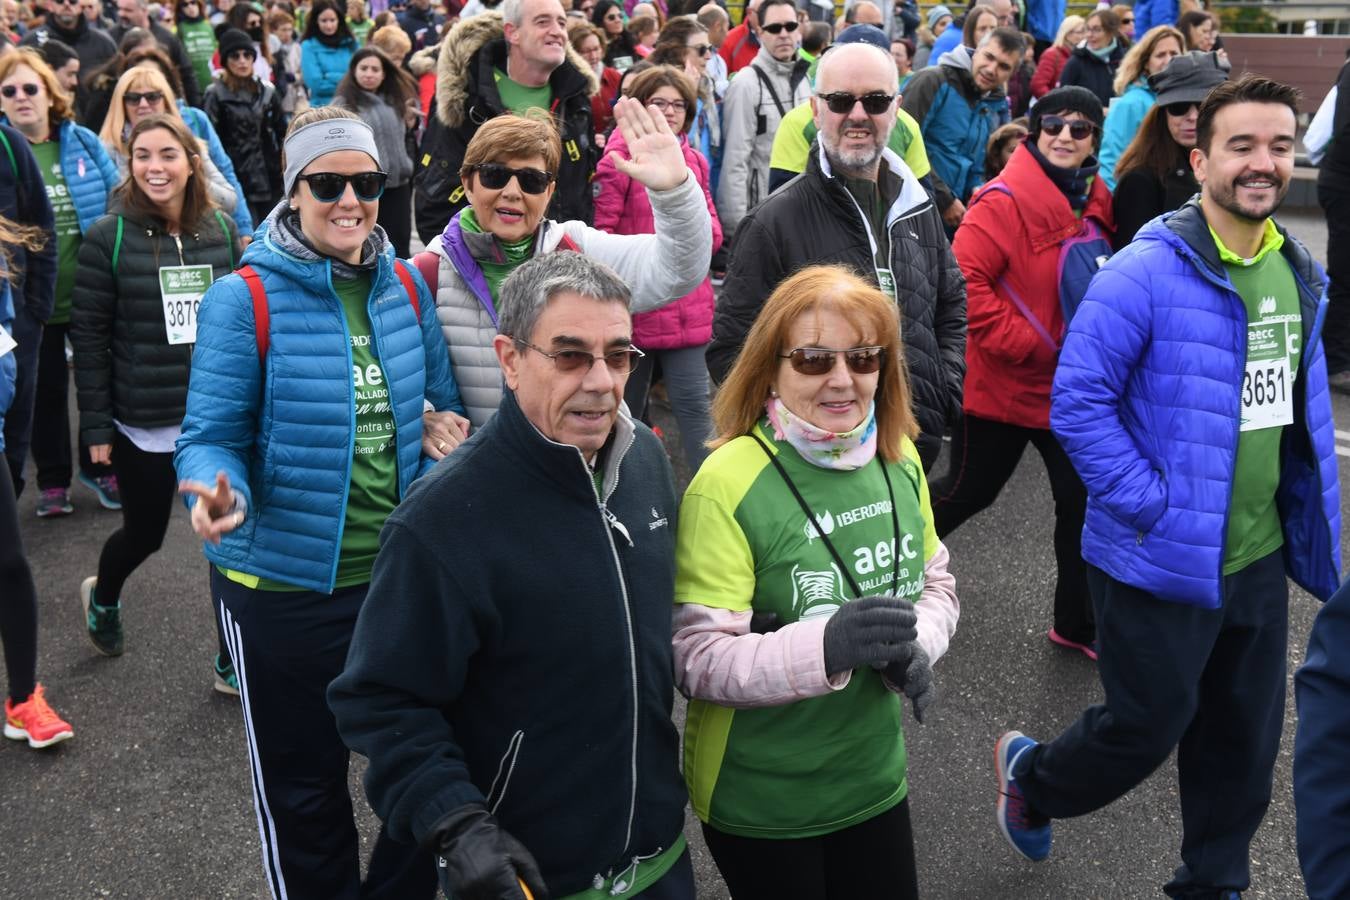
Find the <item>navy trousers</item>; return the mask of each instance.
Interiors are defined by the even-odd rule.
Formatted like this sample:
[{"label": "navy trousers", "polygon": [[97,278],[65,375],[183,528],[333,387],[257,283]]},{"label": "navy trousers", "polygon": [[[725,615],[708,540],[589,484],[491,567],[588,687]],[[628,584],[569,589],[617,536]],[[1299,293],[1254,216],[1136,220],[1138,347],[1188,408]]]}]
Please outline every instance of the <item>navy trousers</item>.
[{"label": "navy trousers", "polygon": [[1088,566],[1088,581],[1093,596],[1104,703],[1090,708],[1063,735],[1026,753],[1015,774],[1032,810],[1055,819],[1090,813],[1121,797],[1155,770],[1176,746],[1183,823],[1182,864],[1163,891],[1171,897],[1218,897],[1225,890],[1245,890],[1249,884],[1249,846],[1270,802],[1273,768],[1282,731],[1286,686],[1288,592],[1281,552],[1277,551],[1224,578],[1223,608],[1211,610],[1164,601]]},{"label": "navy trousers", "polygon": [[316,592],[254,590],[230,580],[212,568],[212,588],[221,625],[238,677],[266,876],[274,898],[329,900],[416,900],[435,896],[438,878],[432,853],[393,840],[382,827],[374,847],[365,883],[359,876],[359,843],[348,785],[349,752],[340,737],[325,697],[328,685],[343,669],[356,620],[368,586],[339,589],[331,595]]}]

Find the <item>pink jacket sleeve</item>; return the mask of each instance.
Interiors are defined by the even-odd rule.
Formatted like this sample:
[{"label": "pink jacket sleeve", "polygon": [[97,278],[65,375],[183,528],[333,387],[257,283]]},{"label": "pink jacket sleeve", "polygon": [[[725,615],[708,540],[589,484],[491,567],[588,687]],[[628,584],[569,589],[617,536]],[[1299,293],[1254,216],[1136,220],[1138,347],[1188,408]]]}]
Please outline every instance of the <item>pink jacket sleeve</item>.
[{"label": "pink jacket sleeve", "polygon": [[722,245],[724,238],[723,230],[716,210],[715,203],[709,187],[710,175],[709,165],[701,152],[695,151],[698,163],[697,176],[704,193],[710,215],[712,228],[712,245],[711,252],[716,253]]},{"label": "pink jacket sleeve", "polygon": [[960,605],[956,593],[955,577],[948,571],[949,553],[945,545],[939,541],[935,552],[925,565],[925,577],[924,588],[919,600],[915,605],[918,635],[917,641],[927,654],[931,663],[935,664],[947,651],[951,637],[955,632],[960,612]]},{"label": "pink jacket sleeve", "polygon": [[618,150],[611,149],[603,155],[597,166],[594,178],[595,187],[593,227],[614,234],[623,213],[629,186],[630,178],[618,170],[614,163],[614,154]]},{"label": "pink jacket sleeve", "polygon": [[823,637],[828,618],[794,623],[767,634],[750,634],[751,611],[738,612],[694,604],[678,604],[673,617],[673,640],[676,685],[686,696],[736,708],[777,706],[842,689],[849,683],[851,671],[830,679],[824,670]]}]

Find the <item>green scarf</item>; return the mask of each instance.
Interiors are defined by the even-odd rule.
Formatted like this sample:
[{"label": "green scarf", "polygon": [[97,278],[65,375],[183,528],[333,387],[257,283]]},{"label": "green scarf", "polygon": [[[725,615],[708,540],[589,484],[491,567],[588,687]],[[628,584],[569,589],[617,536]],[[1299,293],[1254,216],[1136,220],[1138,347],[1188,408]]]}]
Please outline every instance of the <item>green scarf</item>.
[{"label": "green scarf", "polygon": [[[509,274],[522,263],[533,256],[534,233],[518,241],[510,243],[497,239],[496,244],[504,261],[498,261],[476,258],[488,284],[492,299],[497,301],[501,285]],[[460,227],[465,232],[479,234],[485,233],[476,220],[472,207],[464,207],[460,213]]]}]

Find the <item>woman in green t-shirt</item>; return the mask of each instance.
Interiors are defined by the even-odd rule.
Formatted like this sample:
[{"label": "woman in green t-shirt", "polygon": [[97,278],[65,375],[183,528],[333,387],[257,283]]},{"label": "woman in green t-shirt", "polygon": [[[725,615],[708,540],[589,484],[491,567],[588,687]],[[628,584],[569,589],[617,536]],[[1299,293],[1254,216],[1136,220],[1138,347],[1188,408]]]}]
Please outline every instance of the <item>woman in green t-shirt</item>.
[{"label": "woman in green t-shirt", "polygon": [[176,0],[175,11],[176,33],[192,65],[198,84],[204,87],[212,82],[211,61],[216,52],[217,44],[214,28],[206,17],[205,0]]},{"label": "woman in green t-shirt", "polygon": [[946,650],[959,610],[945,549],[934,533],[926,483],[913,439],[916,435],[895,303],[874,287],[840,267],[810,267],[781,283],[767,301],[714,405],[715,447],[684,496],[679,518],[674,643],[676,681],[690,700],[685,737],[685,777],[710,850],[737,900],[786,897],[917,897],[899,694],[909,697],[920,721],[933,696],[931,664]]}]

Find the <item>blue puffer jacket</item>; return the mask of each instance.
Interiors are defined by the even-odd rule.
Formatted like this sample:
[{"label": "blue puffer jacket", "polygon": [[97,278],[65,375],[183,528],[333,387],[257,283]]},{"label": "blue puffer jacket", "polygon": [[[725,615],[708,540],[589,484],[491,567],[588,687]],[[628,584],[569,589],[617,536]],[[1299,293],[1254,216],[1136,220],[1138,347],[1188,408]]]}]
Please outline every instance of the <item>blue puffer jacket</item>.
[{"label": "blue puffer jacket", "polygon": [[331,103],[337,86],[346,73],[351,57],[358,48],[354,39],[348,39],[333,48],[314,38],[310,38],[301,42],[301,61],[304,83],[309,92],[309,101],[312,106],[322,106]]},{"label": "blue puffer jacket", "polygon": [[[1066,0],[1026,0],[1026,30],[1038,40],[1049,42],[1054,41],[1060,24],[1066,16]],[[1142,35],[1143,31],[1136,32]]]},{"label": "blue puffer jacket", "polygon": [[[14,351],[0,356],[0,453],[4,452],[4,422],[5,416],[13,400],[17,373],[17,364]],[[0,328],[12,333],[14,315],[13,294],[7,274],[0,268]]]},{"label": "blue puffer jacket", "polygon": [[[1240,387],[1246,360],[1247,322],[1245,307],[1226,274],[1198,203],[1194,201],[1150,223],[1098,273],[1073,319],[1061,353],[1052,393],[1051,426],[1082,478],[1089,496],[1082,546],[1083,558],[1118,580],[1174,602],[1212,609],[1222,606],[1222,569],[1239,429]],[[1321,333],[1326,310],[1325,276],[1303,246],[1286,234],[1282,252],[1299,286],[1304,341],[1295,388],[1295,422],[1284,430],[1277,504],[1284,526],[1286,571],[1298,584],[1325,601],[1340,584],[1340,503],[1334,433]]]},{"label": "blue puffer jacket", "polygon": [[109,193],[122,182],[117,166],[109,156],[98,137],[88,129],[67,120],[59,127],[58,136],[61,147],[61,169],[76,210],[81,234],[87,233],[90,226],[107,212]]},{"label": "blue puffer jacket", "polygon": [[[350,340],[341,304],[332,286],[330,261],[306,261],[286,253],[274,243],[275,227],[268,219],[269,229],[247,248],[241,260],[260,274],[270,309],[270,347],[261,365],[251,295],[242,277],[234,273],[214,283],[202,301],[185,417],[174,460],[179,478],[214,484],[217,471],[224,471],[247,503],[248,515],[240,528],[205,548],[207,559],[224,567],[327,593],[333,589],[348,495],[355,426]],[[409,265],[418,293],[420,324],[396,271],[392,247],[387,247],[378,262],[368,306],[376,349],[385,373],[396,426],[399,492],[401,498],[416,477],[433,465],[421,452],[423,397],[437,410],[464,412],[435,315],[435,302],[419,274]]]},{"label": "blue puffer jacket", "polygon": [[1136,81],[1111,105],[1105,118],[1101,146],[1098,154],[1099,164],[1099,174],[1108,189],[1114,192],[1116,188],[1115,167],[1138,131],[1145,117],[1156,101],[1156,94],[1142,81]]},{"label": "blue puffer jacket", "polygon": [[180,99],[177,104],[180,113],[194,135],[207,143],[209,157],[235,191],[238,201],[232,216],[241,236],[253,236],[254,225],[244,192],[239,182],[231,159],[209,119],[203,110],[188,106]]},{"label": "blue puffer jacket", "polygon": [[1135,34],[1142,36],[1148,30],[1159,25],[1174,25],[1180,14],[1179,4],[1178,0],[1138,0],[1133,6],[1136,18],[1135,29]]}]

